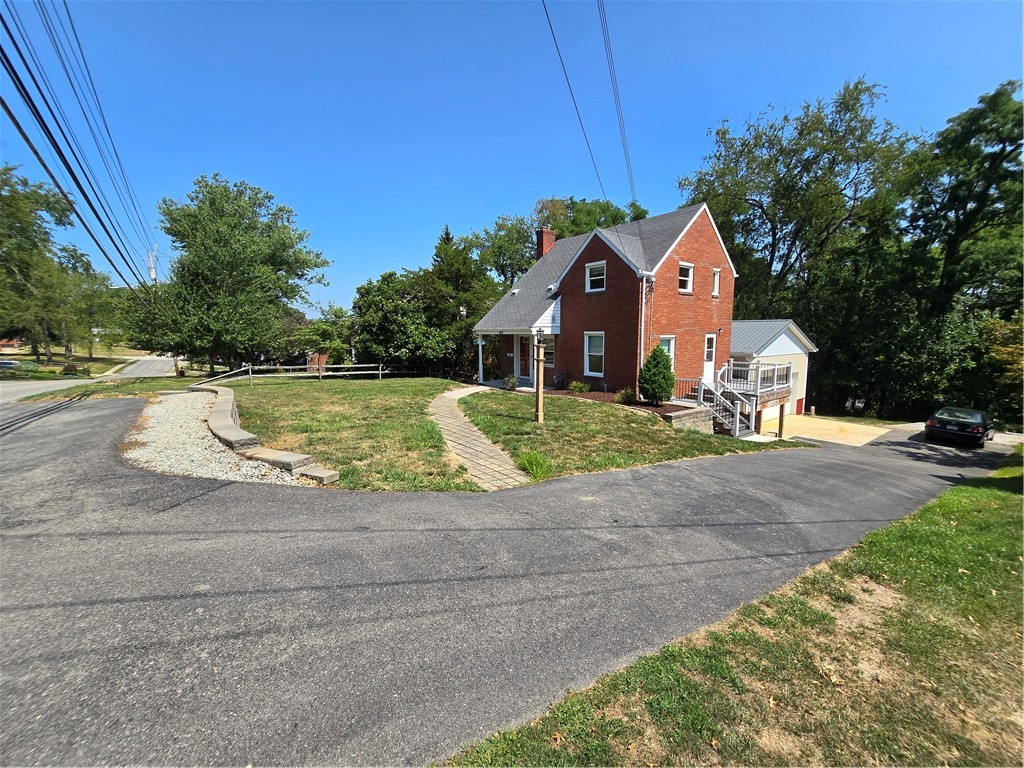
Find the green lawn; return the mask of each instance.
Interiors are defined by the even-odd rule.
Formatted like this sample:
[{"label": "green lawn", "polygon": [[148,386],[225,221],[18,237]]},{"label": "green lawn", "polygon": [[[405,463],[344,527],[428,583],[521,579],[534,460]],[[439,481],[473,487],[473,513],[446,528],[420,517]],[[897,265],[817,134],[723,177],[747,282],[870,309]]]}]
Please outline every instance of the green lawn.
[{"label": "green lawn", "polygon": [[549,397],[545,399],[545,424],[539,425],[533,422],[535,402],[533,398],[515,393],[495,391],[479,393],[460,400],[459,405],[470,420],[494,442],[501,445],[534,480],[559,476],[643,465],[679,459],[799,446],[793,442],[754,443],[729,437],[676,429],[655,416],[615,405],[567,397]]},{"label": "green lawn", "polygon": [[440,379],[396,379],[374,380],[257,379],[251,388],[245,380],[231,382],[243,428],[259,436],[264,446],[310,454],[321,464],[341,473],[339,482],[332,487],[365,490],[402,491],[437,490],[480,490],[448,452],[442,434],[426,411],[433,397],[459,385]]},{"label": "green lawn", "polygon": [[1022,737],[1022,472],[1019,446],[1011,465],[986,478],[965,482],[906,518],[873,533],[846,555],[812,570],[784,588],[744,606],[719,625],[680,640],[560,701],[534,722],[496,735],[450,759],[452,765],[1021,765],[1024,752]]}]

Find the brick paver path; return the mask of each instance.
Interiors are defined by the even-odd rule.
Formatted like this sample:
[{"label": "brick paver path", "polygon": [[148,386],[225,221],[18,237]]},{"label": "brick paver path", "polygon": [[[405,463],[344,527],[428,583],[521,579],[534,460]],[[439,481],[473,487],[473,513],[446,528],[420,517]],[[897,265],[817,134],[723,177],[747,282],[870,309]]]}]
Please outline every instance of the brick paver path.
[{"label": "brick paver path", "polygon": [[429,405],[429,413],[439,426],[450,449],[467,469],[472,479],[487,491],[515,487],[530,482],[530,477],[518,469],[510,457],[474,426],[458,407],[457,400],[477,392],[486,391],[488,387],[476,386],[446,392],[436,397]]}]

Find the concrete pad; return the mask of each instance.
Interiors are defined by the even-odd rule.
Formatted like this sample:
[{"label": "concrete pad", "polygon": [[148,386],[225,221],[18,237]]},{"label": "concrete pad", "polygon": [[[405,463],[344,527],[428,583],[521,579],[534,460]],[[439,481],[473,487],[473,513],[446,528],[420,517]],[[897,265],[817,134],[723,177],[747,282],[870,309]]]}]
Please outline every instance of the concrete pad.
[{"label": "concrete pad", "polygon": [[299,469],[295,472],[298,476],[305,477],[315,480],[322,485],[330,484],[338,481],[340,477],[339,472],[315,465],[313,466],[306,466]]},{"label": "concrete pad", "polygon": [[246,458],[258,460],[279,468],[292,471],[314,463],[312,456],[268,448],[258,447],[236,451],[237,454]]},{"label": "concrete pad", "polygon": [[[784,439],[803,437],[813,440],[856,446],[862,446],[888,433],[891,429],[840,421],[818,416],[787,414],[784,421]],[[779,420],[763,422],[762,432],[778,432]]]}]

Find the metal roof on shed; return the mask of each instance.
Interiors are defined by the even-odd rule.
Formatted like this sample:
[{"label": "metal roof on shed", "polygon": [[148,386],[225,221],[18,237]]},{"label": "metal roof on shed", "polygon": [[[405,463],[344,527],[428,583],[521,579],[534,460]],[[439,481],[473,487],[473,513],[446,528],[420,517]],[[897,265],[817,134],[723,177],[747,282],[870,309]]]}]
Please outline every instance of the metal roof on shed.
[{"label": "metal roof on shed", "polygon": [[732,321],[731,354],[735,356],[747,356],[756,357],[779,337],[788,331],[792,331],[797,340],[810,352],[817,352],[817,348],[792,319],[769,319],[759,320]]}]

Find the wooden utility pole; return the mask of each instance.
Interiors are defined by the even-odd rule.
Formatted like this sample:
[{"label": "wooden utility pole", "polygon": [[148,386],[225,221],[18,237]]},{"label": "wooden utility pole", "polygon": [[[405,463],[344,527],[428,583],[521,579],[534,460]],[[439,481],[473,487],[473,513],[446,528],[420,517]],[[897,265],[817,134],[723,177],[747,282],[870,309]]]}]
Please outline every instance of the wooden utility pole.
[{"label": "wooden utility pole", "polygon": [[535,423],[544,424],[543,397],[545,348],[543,331],[537,333],[535,369],[536,402],[535,417]]}]

